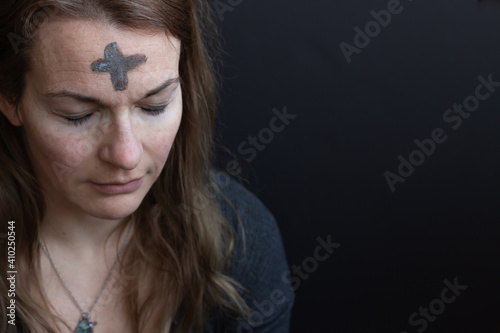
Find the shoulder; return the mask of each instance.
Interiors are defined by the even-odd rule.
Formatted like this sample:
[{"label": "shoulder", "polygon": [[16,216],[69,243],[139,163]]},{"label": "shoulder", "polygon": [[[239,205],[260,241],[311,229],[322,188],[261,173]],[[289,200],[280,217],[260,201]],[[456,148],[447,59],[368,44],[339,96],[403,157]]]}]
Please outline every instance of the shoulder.
[{"label": "shoulder", "polygon": [[217,185],[220,191],[216,197],[217,201],[222,212],[239,234],[242,231],[238,223],[238,215],[246,232],[265,231],[270,231],[268,229],[272,229],[277,232],[275,218],[255,194],[252,193],[230,176],[222,172],[216,171],[212,171],[213,180]]},{"label": "shoulder", "polygon": [[217,200],[222,213],[234,231],[236,243],[229,274],[245,288],[243,295],[252,311],[249,322],[232,323],[240,331],[250,329],[254,332],[288,332],[291,310],[294,300],[294,294],[288,279],[288,266],[279,229],[274,217],[262,202],[252,193],[225,173],[213,171],[212,176],[213,180],[218,186],[220,190]]},{"label": "shoulder", "polygon": [[287,266],[284,256],[283,246],[280,231],[273,215],[256,195],[251,192],[227,174],[213,170],[212,175],[220,191],[216,198],[222,213],[234,231],[237,244],[235,259],[232,266],[233,270],[248,268],[240,265],[264,253],[267,257],[270,253],[278,252],[278,257],[268,259],[273,260],[277,260],[283,267]]}]

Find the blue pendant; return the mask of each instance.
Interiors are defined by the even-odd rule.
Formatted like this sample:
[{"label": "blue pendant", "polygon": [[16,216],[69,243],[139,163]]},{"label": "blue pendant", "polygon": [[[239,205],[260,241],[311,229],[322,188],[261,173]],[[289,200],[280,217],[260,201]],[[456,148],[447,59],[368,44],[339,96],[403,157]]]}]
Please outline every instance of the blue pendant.
[{"label": "blue pendant", "polygon": [[79,324],[77,328],[77,333],[93,333],[93,327],[98,323],[90,321],[89,315],[87,314],[83,314]]}]

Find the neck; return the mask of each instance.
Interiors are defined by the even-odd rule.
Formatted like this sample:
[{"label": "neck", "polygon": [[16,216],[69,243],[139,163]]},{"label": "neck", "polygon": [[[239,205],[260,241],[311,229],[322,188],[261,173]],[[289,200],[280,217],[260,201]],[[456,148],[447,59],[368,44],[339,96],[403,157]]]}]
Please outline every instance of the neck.
[{"label": "neck", "polygon": [[53,206],[47,204],[47,212],[40,229],[40,234],[45,243],[65,251],[78,257],[91,257],[100,254],[103,249],[116,250],[116,245],[123,243],[127,233],[123,233],[118,240],[119,232],[117,227],[128,219],[126,218],[113,220],[109,220],[97,218],[84,213],[79,214],[74,212],[60,211],[56,210]]}]

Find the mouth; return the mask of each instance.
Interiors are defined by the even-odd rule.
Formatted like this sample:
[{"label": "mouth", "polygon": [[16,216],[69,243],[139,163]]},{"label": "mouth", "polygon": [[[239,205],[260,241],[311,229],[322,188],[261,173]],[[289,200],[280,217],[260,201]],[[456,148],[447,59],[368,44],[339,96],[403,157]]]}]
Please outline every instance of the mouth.
[{"label": "mouth", "polygon": [[144,177],[142,177],[137,179],[126,182],[121,182],[101,183],[97,183],[91,182],[92,186],[101,192],[109,194],[118,194],[129,193],[134,191],[139,188],[143,181]]}]

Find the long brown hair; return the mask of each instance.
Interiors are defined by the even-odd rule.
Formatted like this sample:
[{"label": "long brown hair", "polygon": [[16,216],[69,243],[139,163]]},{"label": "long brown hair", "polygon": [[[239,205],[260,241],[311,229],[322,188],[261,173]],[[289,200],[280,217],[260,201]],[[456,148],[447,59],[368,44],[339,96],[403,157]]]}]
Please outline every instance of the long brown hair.
[{"label": "long brown hair", "polygon": [[[202,0],[1,0],[0,8],[0,96],[19,107],[25,85],[25,75],[30,65],[30,50],[39,26],[55,15],[70,18],[100,20],[125,28],[162,28],[180,40],[182,46],[179,68],[183,98],[183,118],[167,162],[161,174],[133,216],[134,232],[120,263],[120,276],[125,277],[127,288],[121,289],[134,332],[160,332],[165,330],[168,319],[176,314],[178,332],[200,331],[216,310],[227,314],[242,315],[248,310],[238,291],[238,284],[226,275],[233,246],[232,229],[223,218],[213,197],[205,196],[202,208],[194,195],[204,192],[207,184],[214,186],[210,173],[212,158],[212,136],[217,98],[217,84],[213,59],[209,51],[216,45],[213,32],[216,28],[209,3]],[[53,332],[46,318],[58,319],[51,312],[39,278],[39,228],[44,216],[45,207],[41,190],[25,148],[25,138],[22,127],[13,127],[2,113],[0,120],[0,232],[6,234],[9,220],[15,220],[16,244],[16,267],[18,271],[16,282],[16,312],[30,330],[36,325]],[[7,241],[4,236],[0,241],[1,280],[0,285],[1,316],[5,319],[9,291],[5,274],[8,263]],[[146,282],[155,288],[148,290],[143,301],[138,300],[138,286]],[[36,302],[33,293],[40,295],[43,305]],[[125,222],[118,227],[120,232],[124,232]],[[3,325],[0,332],[6,332]],[[164,309],[163,313],[154,310]]]}]

